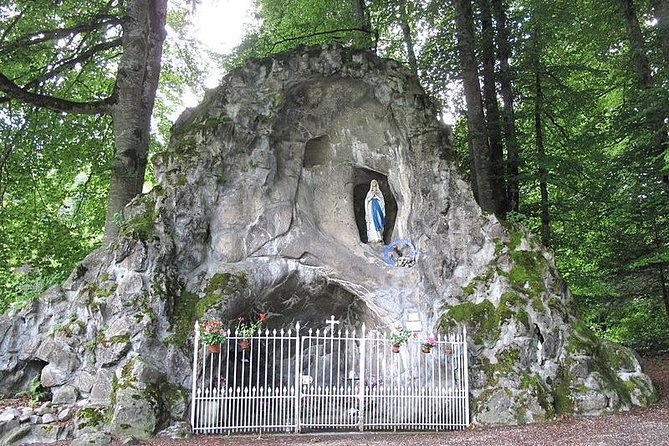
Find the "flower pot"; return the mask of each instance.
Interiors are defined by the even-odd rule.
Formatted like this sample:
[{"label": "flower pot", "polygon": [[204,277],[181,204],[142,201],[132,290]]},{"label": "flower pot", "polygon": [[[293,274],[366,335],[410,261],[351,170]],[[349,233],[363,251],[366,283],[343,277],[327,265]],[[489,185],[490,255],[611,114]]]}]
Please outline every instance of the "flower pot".
[{"label": "flower pot", "polygon": [[399,353],[400,351],[400,345],[393,345],[392,348],[392,352],[395,353]]},{"label": "flower pot", "polygon": [[209,345],[209,351],[212,353],[219,353],[221,349],[221,345],[219,344],[211,344],[213,345]]},{"label": "flower pot", "polygon": [[249,349],[249,345],[250,345],[248,340],[241,340],[239,343],[239,345],[240,349],[245,350]]},{"label": "flower pot", "polygon": [[422,347],[422,352],[427,354],[431,352],[431,348],[427,347]]}]

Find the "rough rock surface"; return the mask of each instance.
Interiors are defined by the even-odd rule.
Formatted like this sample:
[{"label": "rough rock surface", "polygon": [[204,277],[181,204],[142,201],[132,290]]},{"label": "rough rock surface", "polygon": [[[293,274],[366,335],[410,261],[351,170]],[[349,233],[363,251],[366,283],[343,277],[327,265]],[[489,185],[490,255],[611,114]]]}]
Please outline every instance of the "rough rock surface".
[{"label": "rough rock surface", "polygon": [[[483,213],[452,163],[448,129],[441,125],[426,95],[409,71],[395,62],[337,47],[323,47],[250,62],[226,76],[220,88],[208,92],[202,105],[183,114],[175,125],[169,149],[153,159],[159,185],[127,206],[121,237],[113,246],[90,254],[67,280],[24,308],[0,318],[0,390],[9,394],[26,387],[35,376],[62,402],[78,398],[81,406],[74,421],[75,435],[83,436],[104,430],[117,436],[145,437],[185,416],[190,378],[189,340],[194,320],[211,316],[228,321],[259,307],[269,312],[268,328],[282,327],[299,320],[308,326],[322,326],[323,316],[332,314],[350,324],[382,328],[406,321],[409,312],[419,312],[426,335],[464,322],[469,328],[473,421],[482,424],[527,423],[563,413],[606,413],[653,402],[657,393],[631,350],[598,340],[573,314],[570,293],[555,268],[552,258],[528,232]],[[377,179],[386,198],[388,222],[384,240],[410,239],[418,251],[413,267],[393,267],[383,260],[383,247],[365,244],[361,205],[371,179]]]}]

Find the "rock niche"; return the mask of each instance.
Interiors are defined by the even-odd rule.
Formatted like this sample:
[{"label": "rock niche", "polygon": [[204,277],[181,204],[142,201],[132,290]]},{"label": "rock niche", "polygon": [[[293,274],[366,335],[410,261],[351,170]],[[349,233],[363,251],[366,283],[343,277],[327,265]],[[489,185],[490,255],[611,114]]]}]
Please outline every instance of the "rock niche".
[{"label": "rock niche", "polygon": [[[226,76],[219,87],[207,93],[202,104],[183,113],[174,126],[168,149],[153,158],[157,185],[125,208],[121,237],[112,246],[92,252],[62,285],[53,287],[37,300],[0,317],[0,390],[6,397],[28,387],[36,376],[56,400],[63,399],[78,406],[73,433],[77,437],[109,435],[146,438],[176,420],[188,419],[194,320],[212,318],[229,321],[258,307],[268,314],[268,328],[286,327],[300,320],[303,327],[320,327],[330,314],[352,327],[362,325],[383,329],[406,323],[410,313],[419,314],[425,334],[447,332],[460,323],[468,326],[472,420],[481,426],[542,421],[561,413],[604,414],[653,403],[657,393],[632,350],[598,339],[577,317],[568,288],[555,268],[553,258],[527,230],[480,211],[468,184],[455,169],[448,128],[437,119],[437,111],[413,75],[399,63],[341,47],[327,45],[252,61]],[[385,199],[383,242],[369,244],[365,223],[365,195],[375,179]],[[390,257],[385,244],[405,240],[404,264]]]}]

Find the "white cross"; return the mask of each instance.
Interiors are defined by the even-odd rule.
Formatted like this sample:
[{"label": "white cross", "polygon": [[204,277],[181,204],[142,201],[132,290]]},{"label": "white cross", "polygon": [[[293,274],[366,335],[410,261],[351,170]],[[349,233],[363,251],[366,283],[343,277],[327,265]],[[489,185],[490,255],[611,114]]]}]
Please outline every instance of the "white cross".
[{"label": "white cross", "polygon": [[330,319],[325,321],[325,323],[331,325],[331,332],[334,333],[334,326],[340,323],[340,321],[336,320],[334,314],[333,316],[332,314]]}]

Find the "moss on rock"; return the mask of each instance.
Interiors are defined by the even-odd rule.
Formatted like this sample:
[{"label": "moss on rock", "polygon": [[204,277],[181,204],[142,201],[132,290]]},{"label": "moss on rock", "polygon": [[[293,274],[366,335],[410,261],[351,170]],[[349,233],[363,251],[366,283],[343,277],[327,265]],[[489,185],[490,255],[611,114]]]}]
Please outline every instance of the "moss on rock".
[{"label": "moss on rock", "polygon": [[473,335],[473,339],[476,344],[482,344],[486,342],[492,343],[496,342],[500,334],[500,318],[493,303],[488,300],[485,300],[478,304],[467,302],[451,307],[446,314],[442,318],[439,324],[440,330],[444,332],[450,331],[456,323],[471,323],[475,328]]},{"label": "moss on rock", "polygon": [[79,409],[76,414],[75,423],[76,430],[83,430],[87,428],[94,430],[98,430],[97,428],[102,425],[107,424],[110,422],[112,414],[108,408],[104,407],[85,407]]},{"label": "moss on rock", "polygon": [[516,293],[512,292],[505,292],[500,299],[500,303],[497,308],[497,313],[499,316],[501,323],[514,319],[521,323],[526,329],[530,329],[529,317],[527,312],[524,308],[526,301],[525,299]]},{"label": "moss on rock", "polygon": [[527,251],[511,250],[510,254],[513,264],[512,269],[506,274],[513,288],[527,292],[533,296],[537,296],[546,290],[543,278],[547,266],[544,258],[540,253],[532,251]]},{"label": "moss on rock", "polygon": [[212,276],[204,291],[204,296],[201,297],[197,294],[184,289],[176,300],[174,306],[174,310],[170,318],[173,334],[170,341],[183,348],[187,347],[188,339],[192,332],[194,322],[203,317],[206,311],[213,308],[220,309],[228,302],[231,297],[241,292],[248,290],[247,274],[216,273]]},{"label": "moss on rock", "polygon": [[496,357],[497,361],[493,363],[492,361],[484,357],[481,361],[481,368],[490,386],[497,386],[501,377],[511,375],[515,370],[514,366],[519,363],[520,353],[517,349],[508,349],[499,353]]},{"label": "moss on rock", "polygon": [[545,419],[549,419],[554,418],[556,412],[552,393],[546,383],[542,379],[540,375],[536,373],[529,373],[523,372],[521,375],[521,389],[524,389],[528,394],[533,396],[541,407],[545,412]]},{"label": "moss on rock", "polygon": [[553,406],[555,415],[571,413],[574,411],[574,402],[572,398],[572,384],[573,378],[567,367],[561,364],[558,368],[556,380],[553,385],[553,390],[552,394],[554,403]]},{"label": "moss on rock", "polygon": [[153,239],[154,235],[154,224],[157,217],[157,213],[155,209],[156,201],[156,195],[159,191],[157,189],[135,199],[132,209],[133,215],[120,225],[120,234],[126,236],[139,240],[146,241]]}]

